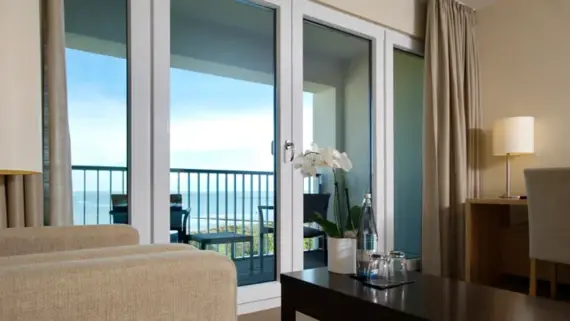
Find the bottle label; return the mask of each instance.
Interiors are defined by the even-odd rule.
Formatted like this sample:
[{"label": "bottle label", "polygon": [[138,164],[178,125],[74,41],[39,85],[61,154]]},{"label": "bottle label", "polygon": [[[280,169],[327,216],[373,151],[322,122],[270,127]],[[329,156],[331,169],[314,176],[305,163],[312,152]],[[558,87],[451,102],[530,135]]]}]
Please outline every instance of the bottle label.
[{"label": "bottle label", "polygon": [[364,233],[364,249],[368,251],[376,252],[377,248],[377,236],[374,234],[370,233],[366,233],[365,235]]}]

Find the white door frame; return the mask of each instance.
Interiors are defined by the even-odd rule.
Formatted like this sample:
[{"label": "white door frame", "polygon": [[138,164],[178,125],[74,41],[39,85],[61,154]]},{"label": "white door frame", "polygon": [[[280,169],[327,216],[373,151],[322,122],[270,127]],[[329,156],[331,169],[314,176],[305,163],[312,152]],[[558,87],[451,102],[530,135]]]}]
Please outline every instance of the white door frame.
[{"label": "white door frame", "polygon": [[129,223],[139,231],[141,245],[152,243],[151,230],[151,139],[150,131],[151,127],[151,39],[150,35],[151,25],[151,0],[127,0],[128,23],[127,34],[128,94],[128,137],[129,141],[128,145],[127,190],[129,209]]},{"label": "white door frame", "polygon": [[152,26],[150,34],[152,38],[151,65],[152,70],[151,109],[152,121],[151,126],[152,146],[151,169],[151,187],[152,191],[151,204],[152,211],[151,218],[152,243],[170,243],[170,215],[163,215],[170,212],[170,47],[170,10],[171,0],[146,0],[151,2],[151,16]]},{"label": "white door frame", "polygon": [[386,190],[385,203],[386,201],[385,224],[385,250],[388,251],[394,249],[395,240],[394,221],[394,49],[399,49],[422,56],[424,56],[424,44],[408,35],[392,30],[386,30],[385,45],[385,87],[386,147],[386,186],[390,186]]},{"label": "white door frame", "polygon": [[[387,184],[385,171],[386,161],[386,154],[385,145],[386,135],[384,129],[388,120],[385,116],[384,103],[384,43],[385,29],[377,25],[317,3],[307,0],[298,0],[293,3],[293,42],[292,46],[293,54],[293,127],[294,142],[303,142],[303,115],[302,111],[303,99],[303,20],[307,19],[339,30],[371,40],[372,48],[371,83],[373,128],[372,133],[373,148],[371,152],[372,158],[372,192],[374,208],[377,219],[378,231],[384,231],[384,224],[386,189]],[[293,270],[303,270],[303,176],[297,172],[293,174],[293,211],[294,215],[293,226]],[[380,236],[379,249],[385,249],[384,238]]]},{"label": "white door frame", "polygon": [[[292,140],[291,129],[291,0],[249,0],[253,3],[276,10],[276,85],[277,101],[276,116],[277,132],[275,154],[276,159],[275,180],[277,196],[275,200],[276,225],[278,229],[276,236],[276,261],[277,281],[240,287],[238,289],[238,314],[279,306],[280,291],[279,274],[292,271],[292,217],[291,213],[292,193],[292,165],[286,158],[284,151],[284,140]],[[151,4],[150,18],[152,39],[150,63],[153,79],[150,88],[152,107],[148,109],[152,119],[151,131],[152,141],[151,163],[152,173],[147,185],[152,187],[151,204],[147,204],[152,210],[150,222],[151,239],[153,243],[169,243],[169,215],[162,215],[169,211],[170,177],[170,137],[169,132],[170,110],[170,0],[131,0],[131,2],[147,2]]]}]

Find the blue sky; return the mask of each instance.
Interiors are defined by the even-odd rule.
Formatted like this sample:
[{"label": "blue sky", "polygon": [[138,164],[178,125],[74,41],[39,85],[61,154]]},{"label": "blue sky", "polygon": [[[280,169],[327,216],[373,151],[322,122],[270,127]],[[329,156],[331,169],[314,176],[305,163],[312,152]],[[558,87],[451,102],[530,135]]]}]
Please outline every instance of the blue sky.
[{"label": "blue sky", "polygon": [[[171,114],[170,129],[171,167],[201,169],[223,169],[273,171],[273,159],[270,150],[274,127],[273,107],[274,103],[274,86],[177,69],[171,69]],[[126,117],[127,93],[126,60],[67,48],[68,102],[73,165],[125,166],[127,146],[127,121]],[[304,93],[304,146],[312,141],[312,114],[313,94]],[[81,190],[82,180],[74,175],[74,190]]]}]

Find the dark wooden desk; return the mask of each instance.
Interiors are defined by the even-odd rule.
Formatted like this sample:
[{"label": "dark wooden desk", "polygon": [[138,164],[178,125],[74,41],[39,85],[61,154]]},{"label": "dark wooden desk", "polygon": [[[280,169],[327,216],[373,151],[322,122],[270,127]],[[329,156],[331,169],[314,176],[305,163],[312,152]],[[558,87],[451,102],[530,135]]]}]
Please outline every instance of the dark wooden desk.
[{"label": "dark wooden desk", "polygon": [[570,304],[539,298],[534,298],[521,294],[470,283],[415,273],[410,275],[416,282],[401,287],[385,290],[378,290],[362,285],[357,281],[347,276],[329,273],[326,268],[281,274],[281,321],[295,321],[296,310],[318,320],[329,321],[343,320],[368,321],[386,320],[395,321],[544,321],[567,321],[570,317]]},{"label": "dark wooden desk", "polygon": [[[507,251],[503,251],[503,236],[508,234],[507,230],[510,224],[510,207],[515,206],[527,207],[527,201],[516,199],[487,198],[487,199],[469,199],[466,204],[465,227],[465,281],[488,285],[496,285],[499,281],[500,274],[509,273],[502,268],[503,252],[504,252],[510,262],[520,262],[521,253],[524,264],[519,264],[528,277],[530,262],[528,258],[528,224],[522,227],[527,233],[526,239],[522,239],[517,243],[512,244]],[[506,243],[513,243],[506,240]]]},{"label": "dark wooden desk", "polygon": [[[515,276],[521,278],[528,278],[530,270],[529,247],[529,238],[527,214],[527,200],[491,198],[469,199],[466,204],[465,227],[465,281],[487,285],[504,286],[504,277]],[[545,262],[537,262],[537,278],[541,280],[550,280],[550,265]],[[570,284],[570,266],[560,265],[558,272],[558,283]]]}]

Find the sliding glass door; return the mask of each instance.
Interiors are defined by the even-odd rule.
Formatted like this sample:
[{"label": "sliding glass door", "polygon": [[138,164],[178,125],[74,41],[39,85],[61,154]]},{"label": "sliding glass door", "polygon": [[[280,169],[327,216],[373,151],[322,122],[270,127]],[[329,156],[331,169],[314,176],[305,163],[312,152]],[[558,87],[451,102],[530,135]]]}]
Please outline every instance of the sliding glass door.
[{"label": "sliding glass door", "polygon": [[202,249],[210,249],[234,259],[238,274],[238,286],[276,281],[276,251],[275,240],[279,233],[276,224],[280,212],[275,210],[275,201],[278,197],[275,178],[276,160],[272,145],[276,140],[276,111],[278,106],[276,84],[276,9],[249,2],[221,0],[171,0],[170,21],[171,48],[170,89],[170,189],[171,217],[170,228],[171,242],[189,242]]},{"label": "sliding glass door", "polygon": [[292,271],[291,226],[291,184],[293,148],[286,145],[291,139],[291,59],[290,2],[283,0],[236,1],[230,0],[152,0],[153,70],[152,105],[152,168],[153,190],[152,237],[155,242],[189,243],[203,250],[216,251],[234,261],[238,278],[238,301],[241,305],[279,297],[278,273]]},{"label": "sliding glass door", "polygon": [[[293,11],[293,85],[294,100],[293,105],[293,125],[295,141],[302,142],[303,150],[314,148],[334,148],[347,153],[352,162],[352,168],[347,172],[340,170],[335,176],[329,168],[318,168],[316,178],[303,178],[299,172],[294,172],[293,249],[303,249],[294,253],[294,269],[308,269],[327,265],[326,234],[311,220],[316,212],[331,221],[336,222],[333,205],[342,213],[348,212],[348,208],[361,203],[365,193],[372,193],[378,222],[378,230],[383,232],[384,164],[384,122],[382,74],[383,62],[384,29],[380,27],[309,1],[294,2]],[[311,184],[314,179],[318,184]]]},{"label": "sliding glass door", "polygon": [[[389,210],[386,216],[386,238],[388,247],[405,253],[410,262],[418,262],[421,254],[422,179],[422,146],[424,71],[423,44],[411,38],[392,31],[387,31],[385,53],[386,67],[386,107],[389,112],[387,116],[394,120],[392,124],[393,139],[389,141],[388,150],[392,156],[388,159],[389,165],[394,169],[389,178],[388,182],[393,188],[388,191],[387,200]],[[412,268],[420,267],[414,264]]]},{"label": "sliding glass door", "polygon": [[[73,193],[73,225],[83,225],[106,224],[122,222],[127,224],[128,170],[127,156],[128,152],[128,101],[127,12],[127,0],[110,2],[67,0],[64,4],[65,16],[67,91],[71,146]],[[112,212],[113,200],[119,203],[119,197],[125,206],[120,211]],[[106,11],[114,13],[104,22],[102,17]]]},{"label": "sliding glass door", "polygon": [[141,31],[150,28],[151,0],[145,0],[64,0],[65,20],[67,95],[71,144],[73,207],[73,225],[113,224],[131,224],[140,232],[142,244],[151,242],[150,231],[151,196],[150,177],[151,148],[150,135],[150,87],[151,81],[150,62],[151,40],[150,35]]},{"label": "sliding glass door", "polygon": [[[393,81],[394,47],[388,49],[387,31],[381,27],[308,0],[208,0],[127,0],[122,14],[113,10],[114,23],[101,26],[87,14],[68,14],[70,24],[69,43],[89,59],[107,59],[100,69],[72,62],[76,53],[70,51],[68,59],[70,78],[81,81],[80,73],[91,79],[89,86],[71,86],[70,100],[80,94],[106,106],[96,111],[79,104],[70,107],[73,146],[84,156],[90,153],[98,157],[97,164],[73,164],[105,166],[111,168],[92,183],[84,179],[91,174],[74,174],[74,188],[81,186],[87,195],[94,183],[100,194],[105,186],[105,208],[99,205],[99,223],[113,222],[111,194],[127,194],[128,223],[138,228],[143,243],[184,242],[225,255],[234,261],[238,275],[240,311],[252,311],[252,304],[263,301],[265,308],[279,303],[279,273],[327,265],[325,237],[319,227],[309,222],[314,208],[330,220],[336,191],[332,172],[321,169],[315,177],[303,178],[300,172],[293,170],[293,158],[313,143],[347,152],[354,167],[342,178],[340,193],[344,206],[359,205],[365,193],[372,193],[380,238],[379,250],[385,251],[394,249],[394,140]],[[100,120],[94,135],[81,135],[83,113],[95,120],[104,113],[106,120]],[[97,1],[100,6],[121,6],[120,1]],[[75,207],[81,210],[88,202],[87,197]],[[94,33],[93,39],[84,38],[81,33]],[[111,172],[118,167],[126,178]],[[105,57],[89,54],[98,49]],[[83,223],[90,223],[87,209]],[[96,17],[100,7],[89,12]],[[83,212],[78,211],[78,221],[83,220]]]}]

